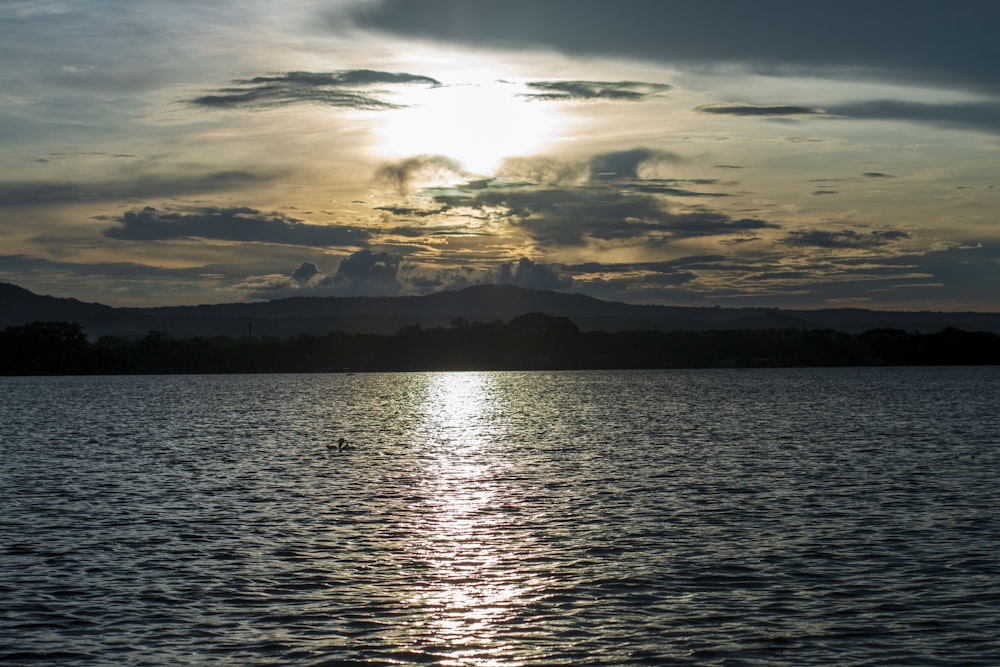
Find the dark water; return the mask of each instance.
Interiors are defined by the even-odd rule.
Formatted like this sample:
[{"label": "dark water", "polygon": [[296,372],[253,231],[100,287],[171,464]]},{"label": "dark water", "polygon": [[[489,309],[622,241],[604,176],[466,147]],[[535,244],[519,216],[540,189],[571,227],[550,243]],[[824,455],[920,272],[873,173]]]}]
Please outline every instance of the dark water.
[{"label": "dark water", "polygon": [[[50,378],[0,378],[0,660],[9,664],[138,665],[220,664],[245,665],[437,664],[441,665],[692,664],[751,665],[1000,664],[1000,368],[889,369]],[[358,447],[346,453],[326,449],[342,435]]]}]

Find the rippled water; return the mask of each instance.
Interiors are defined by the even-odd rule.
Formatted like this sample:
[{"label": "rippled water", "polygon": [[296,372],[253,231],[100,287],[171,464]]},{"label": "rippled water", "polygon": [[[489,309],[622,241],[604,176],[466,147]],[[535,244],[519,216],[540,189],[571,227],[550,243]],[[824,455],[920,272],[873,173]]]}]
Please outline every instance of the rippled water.
[{"label": "rippled water", "polygon": [[[999,664],[1000,660],[1000,368],[889,369],[29,378],[0,378],[0,661],[16,664],[446,665],[643,664]],[[343,453],[326,449],[342,435],[358,448]]]}]

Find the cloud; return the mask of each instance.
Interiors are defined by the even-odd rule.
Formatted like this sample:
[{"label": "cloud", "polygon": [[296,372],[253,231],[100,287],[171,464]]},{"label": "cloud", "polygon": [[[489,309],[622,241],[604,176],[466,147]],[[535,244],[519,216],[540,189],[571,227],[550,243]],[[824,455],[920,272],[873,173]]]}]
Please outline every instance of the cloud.
[{"label": "cloud", "polygon": [[322,273],[317,265],[311,262],[303,262],[291,275],[291,279],[300,285],[304,285],[307,284],[316,277],[322,275]]},{"label": "cloud", "polygon": [[333,275],[327,275],[313,262],[304,262],[288,275],[277,274],[250,276],[238,281],[234,287],[246,297],[258,299],[271,299],[305,295],[316,296],[386,296],[409,294],[421,294],[458,289],[479,284],[510,284],[532,289],[555,290],[568,289],[573,283],[572,277],[559,265],[536,262],[524,257],[515,262],[505,262],[491,266],[434,266],[402,261],[401,255],[364,249],[342,259]]},{"label": "cloud", "polygon": [[679,259],[653,262],[629,262],[611,263],[591,262],[566,266],[565,270],[577,276],[586,276],[587,285],[599,283],[607,286],[615,282],[620,287],[632,282],[640,282],[662,286],[683,284],[695,279],[697,275],[693,270],[725,260],[721,255],[698,255],[685,257]]},{"label": "cloud", "polygon": [[399,271],[399,263],[402,258],[398,255],[393,255],[386,252],[373,252],[369,250],[360,250],[352,255],[342,260],[331,280],[335,283],[349,283],[356,286],[362,283],[379,283],[387,285],[396,285],[396,275]]},{"label": "cloud", "polygon": [[16,281],[27,275],[34,275],[51,277],[57,274],[65,274],[78,281],[84,277],[91,279],[99,276],[120,280],[166,281],[172,279],[203,280],[205,275],[218,270],[218,267],[208,267],[204,266],[176,268],[172,267],[162,267],[132,262],[85,262],[59,261],[21,254],[16,255],[0,255],[0,275],[8,274],[11,280]]},{"label": "cloud", "polygon": [[224,191],[257,184],[271,179],[274,175],[235,170],[165,176],[145,176],[141,175],[110,182],[12,182],[0,183],[0,208],[11,206],[28,206],[89,201],[108,201],[124,199],[145,199]]},{"label": "cloud", "polygon": [[395,216],[406,217],[426,217],[446,212],[449,207],[445,206],[432,209],[427,209],[409,206],[384,205],[373,207],[373,210],[383,211],[391,214]]},{"label": "cloud", "polygon": [[683,163],[684,159],[675,153],[644,148],[635,148],[629,150],[610,152],[597,155],[590,159],[589,166],[591,178],[640,178],[640,168],[645,167],[654,168],[661,164],[675,165]]},{"label": "cloud", "polygon": [[590,295],[611,300],[637,300],[649,302],[668,300],[672,305],[686,301],[701,301],[696,284],[700,274],[716,271],[727,259],[720,255],[694,255],[671,260],[651,262],[619,262],[613,263],[591,262],[565,266],[564,270],[573,275],[575,288]]},{"label": "cloud", "polygon": [[[737,218],[700,207],[677,211],[670,206],[666,197],[726,197],[727,193],[697,192],[677,185],[718,185],[717,179],[679,179],[654,177],[661,171],[687,161],[676,153],[640,148],[596,154],[585,160],[567,162],[544,158],[522,158],[506,161],[497,178],[475,181],[463,186],[425,190],[436,206],[427,212],[461,209],[478,211],[484,219],[502,222],[523,229],[535,242],[559,246],[581,246],[595,240],[661,243],[671,239],[717,236],[744,236],[758,230],[780,228],[775,224],[749,217]],[[418,235],[420,228],[402,228],[412,236]],[[410,169],[402,169],[403,178],[410,173]],[[407,206],[403,213],[415,215]]]},{"label": "cloud", "polygon": [[544,264],[537,263],[523,256],[516,265],[510,262],[502,264],[498,269],[496,282],[500,284],[510,284],[526,288],[545,290],[557,290],[569,288],[572,284],[572,278],[562,272],[558,265]]},{"label": "cloud", "polygon": [[369,232],[351,227],[307,224],[299,220],[277,213],[266,214],[252,208],[225,208],[207,207],[190,211],[162,211],[149,206],[140,210],[127,212],[115,220],[120,224],[105,230],[104,235],[118,240],[145,241],[195,238],[245,242],[268,243],[319,247],[357,245],[367,240]]},{"label": "cloud", "polygon": [[[463,224],[463,218],[459,217],[457,223],[453,221],[443,224],[399,225],[383,229],[386,235],[399,236],[410,239],[422,239],[426,240],[430,237],[452,237],[463,238],[496,236],[492,233],[468,224]],[[418,246],[413,248],[426,250],[426,246]],[[393,248],[402,247],[393,242]],[[383,243],[391,242],[384,239]]]},{"label": "cloud", "polygon": [[551,101],[594,100],[639,101],[649,96],[671,89],[671,85],[631,81],[606,82],[598,81],[535,81],[525,84],[530,88],[541,92],[524,94],[521,96],[533,99]]},{"label": "cloud", "polygon": [[543,157],[518,157],[505,159],[498,170],[498,175],[505,180],[513,182],[524,181],[531,183],[542,183],[551,184],[584,182],[590,178],[590,168],[587,162],[570,162]]},{"label": "cloud", "polygon": [[99,157],[122,158],[137,158],[138,156],[134,154],[120,153],[112,153],[97,151],[78,151],[74,152],[56,152],[47,154],[51,157],[69,158],[76,157]]},{"label": "cloud", "polygon": [[[739,0],[702,0],[696,3],[679,0],[548,0],[508,0],[504,2],[467,2],[463,0],[385,0],[357,5],[351,16],[360,27],[414,37],[492,48],[552,49],[576,56],[604,56],[655,61],[698,69],[721,65],[739,66],[749,71],[781,75],[797,73],[832,77],[865,77],[1000,91],[1000,43],[996,40],[995,26],[1000,24],[1000,4],[991,2],[962,3],[956,6],[929,0],[845,0],[835,3],[806,3],[795,0],[765,0],[750,3]],[[337,15],[337,28],[342,28],[342,15]]]},{"label": "cloud", "polygon": [[[544,157],[512,158],[505,160],[498,173],[504,178],[516,181],[520,179],[536,183],[559,184],[582,184],[588,181],[616,179],[643,179],[652,184],[651,176],[664,166],[675,166],[688,162],[683,156],[672,152],[641,147],[597,154],[584,161],[562,161]],[[709,184],[709,180],[702,180],[699,184]]]},{"label": "cloud", "polygon": [[396,278],[399,272],[401,256],[364,249],[343,258],[333,274],[325,274],[319,266],[312,262],[304,261],[289,274],[278,274],[247,276],[233,286],[240,293],[253,299],[273,299],[304,295],[315,296],[391,296],[403,293],[408,289]]},{"label": "cloud", "polygon": [[893,175],[881,172],[865,172],[861,174],[867,178],[882,179],[891,179],[896,177]]},{"label": "cloud", "polygon": [[854,249],[877,248],[909,239],[913,236],[904,230],[878,230],[867,232],[861,232],[845,229],[837,231],[809,230],[789,232],[781,242],[786,245],[800,247],[814,247],[830,249],[842,249],[849,248]]},{"label": "cloud", "polygon": [[850,119],[905,121],[929,124],[945,127],[974,129],[1000,134],[1000,102],[995,101],[967,103],[941,104],[923,103],[899,100],[873,100],[839,105],[832,105],[828,110],[830,114]]},{"label": "cloud", "polygon": [[672,212],[660,197],[641,193],[633,193],[610,187],[591,186],[574,188],[529,188],[506,190],[493,190],[467,195],[439,195],[436,200],[454,207],[460,206],[493,211],[502,209],[509,222],[525,230],[535,241],[545,244],[568,246],[585,245],[589,240],[662,242],[670,239],[734,235],[765,229],[777,229],[778,225],[754,218],[735,218],[723,213],[697,208],[682,212]]},{"label": "cloud", "polygon": [[754,105],[742,103],[719,103],[699,106],[695,110],[705,113],[721,115],[752,116],[762,116],[766,117],[781,116],[816,115],[822,115],[826,113],[821,109],[800,106],[782,105]]},{"label": "cloud", "polygon": [[386,72],[362,69],[333,72],[290,72],[233,81],[235,85],[189,100],[194,105],[215,108],[237,108],[253,110],[275,108],[299,104],[313,104],[361,109],[392,109],[400,106],[384,99],[385,91],[374,87],[381,85],[410,85],[441,86],[440,82],[432,78],[415,74]]},{"label": "cloud", "polygon": [[[676,304],[739,303],[747,299],[789,306],[827,302],[836,303],[844,299],[871,300],[873,292],[894,292],[900,305],[920,298],[916,290],[909,294],[907,288],[934,281],[960,290],[976,303],[991,304],[993,277],[998,259],[998,247],[975,243],[928,252],[906,253],[891,249],[879,257],[804,252],[790,269],[784,252],[761,251],[738,260],[719,254],[692,255],[664,261],[607,263],[591,262],[572,265],[545,264],[525,258],[488,267],[457,266],[437,267],[397,261],[399,257],[365,250],[348,257],[340,279],[319,274],[307,283],[297,283],[288,275],[257,276],[244,280],[239,286],[255,298],[277,298],[298,295],[373,295],[424,294],[435,291],[458,289],[472,285],[503,283],[538,289],[573,289],[599,298]],[[868,249],[875,253],[882,242],[876,232]],[[370,270],[382,260],[386,267]]]},{"label": "cloud", "polygon": [[522,256],[517,262],[507,261],[491,267],[473,267],[468,265],[445,267],[428,267],[410,263],[402,263],[398,277],[407,293],[427,293],[433,291],[455,290],[474,285],[487,284],[510,284],[531,289],[560,290],[570,288],[573,283],[572,277],[564,271],[562,265],[541,263]]},{"label": "cloud", "polygon": [[375,168],[374,181],[388,184],[401,193],[408,192],[418,180],[435,180],[442,177],[453,176],[463,176],[467,174],[460,164],[454,159],[439,155],[420,155],[393,162],[384,163]]},{"label": "cloud", "polygon": [[704,192],[677,187],[682,184],[703,185],[718,185],[718,181],[714,179],[644,179],[639,183],[628,185],[632,191],[678,197],[725,197],[732,196],[728,193]]}]

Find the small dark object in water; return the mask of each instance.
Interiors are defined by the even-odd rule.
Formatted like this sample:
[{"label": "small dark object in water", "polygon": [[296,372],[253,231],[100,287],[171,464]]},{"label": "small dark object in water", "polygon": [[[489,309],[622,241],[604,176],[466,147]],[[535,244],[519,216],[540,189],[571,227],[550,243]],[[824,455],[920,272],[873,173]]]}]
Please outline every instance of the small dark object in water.
[{"label": "small dark object in water", "polygon": [[336,444],[328,443],[326,446],[328,450],[345,451],[354,450],[354,447],[347,443],[345,438],[341,437]]}]

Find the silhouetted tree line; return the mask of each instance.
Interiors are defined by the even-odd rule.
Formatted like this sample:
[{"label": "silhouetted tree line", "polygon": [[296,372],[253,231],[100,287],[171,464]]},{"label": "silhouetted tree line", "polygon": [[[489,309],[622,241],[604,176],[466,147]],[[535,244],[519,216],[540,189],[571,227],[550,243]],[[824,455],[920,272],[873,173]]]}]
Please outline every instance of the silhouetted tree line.
[{"label": "silhouetted tree line", "polygon": [[207,373],[426,370],[488,370],[670,368],[1000,364],[1000,334],[949,329],[933,334],[913,334],[897,329],[878,329],[855,335],[829,330],[780,329],[758,330],[582,332],[568,318],[532,313],[504,322],[478,323],[455,319],[450,327],[427,329],[412,325],[392,335],[330,333],[324,336],[300,335],[287,338],[194,338],[174,340],[154,330],[138,341],[105,336],[91,343],[80,324],[61,322],[37,322],[0,331],[0,375],[55,374]]}]

